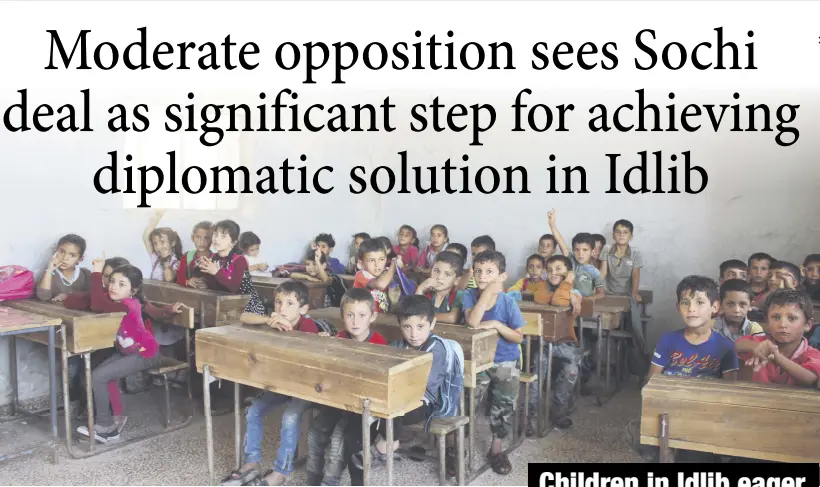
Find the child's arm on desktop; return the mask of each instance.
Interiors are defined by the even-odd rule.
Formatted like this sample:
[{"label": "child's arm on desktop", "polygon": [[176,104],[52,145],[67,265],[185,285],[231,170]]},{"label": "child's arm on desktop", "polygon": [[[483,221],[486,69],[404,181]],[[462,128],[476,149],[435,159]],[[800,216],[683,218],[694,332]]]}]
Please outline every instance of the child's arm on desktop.
[{"label": "child's arm on desktop", "polygon": [[328,282],[331,280],[324,267],[321,265],[320,260],[322,252],[318,247],[315,252],[315,256],[314,260],[317,270],[318,278],[323,282]]},{"label": "child's arm on desktop", "polygon": [[556,210],[552,209],[548,214],[548,222],[551,232],[555,238],[558,243],[561,253],[568,258],[570,254],[570,250],[560,232],[558,231],[556,221]]}]

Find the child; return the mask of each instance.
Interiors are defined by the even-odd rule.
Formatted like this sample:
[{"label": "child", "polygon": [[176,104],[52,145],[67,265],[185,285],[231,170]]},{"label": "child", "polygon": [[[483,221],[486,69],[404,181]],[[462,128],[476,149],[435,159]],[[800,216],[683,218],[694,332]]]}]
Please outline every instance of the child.
[{"label": "child", "polygon": [[292,279],[316,282],[330,282],[330,277],[327,271],[327,265],[328,261],[326,255],[318,248],[314,249],[310,249],[306,252],[302,261],[305,266],[305,273],[294,272],[290,274]]},{"label": "child", "polygon": [[463,292],[456,287],[456,282],[463,272],[463,260],[456,252],[441,252],[437,257],[430,277],[418,286],[415,294],[424,296],[431,300],[435,313],[435,320],[444,323],[460,323],[463,296]]},{"label": "child", "polygon": [[804,276],[803,285],[804,289],[808,293],[811,300],[816,301],[820,301],[820,254],[811,254],[805,258],[802,268],[802,272]]},{"label": "child", "polygon": [[[338,485],[346,462],[345,457],[344,433],[349,422],[358,423],[359,438],[361,438],[361,416],[348,414],[336,408],[317,406],[317,413],[312,420],[308,434],[307,485]],[[376,319],[378,315],[373,297],[367,290],[355,288],[349,290],[341,300],[340,311],[345,327],[345,331],[338,333],[337,338],[349,339],[387,346],[387,342],[381,334],[370,330],[370,326]],[[351,465],[349,468],[352,485],[362,485],[363,473]],[[329,444],[331,446],[329,458],[325,459],[325,451]],[[359,439],[358,449],[354,444],[354,451],[361,451],[361,440]]]},{"label": "child", "polygon": [[[89,437],[93,434],[94,439],[102,443],[118,439],[126,419],[123,415],[123,408],[117,384],[119,380],[147,369],[157,367],[161,361],[156,340],[152,334],[150,323],[143,322],[142,272],[133,265],[125,265],[117,268],[112,272],[108,288],[108,293],[112,301],[124,305],[127,312],[118,329],[115,340],[116,352],[92,371],[92,378],[95,410],[97,415],[94,432],[89,432],[87,426],[81,426],[76,430],[80,434]],[[179,302],[165,309],[168,314],[180,313],[183,307]],[[98,262],[96,271],[98,276],[102,262]],[[97,281],[96,286],[102,285]]]},{"label": "child", "polygon": [[353,287],[369,289],[375,301],[377,312],[386,313],[389,308],[389,300],[386,292],[392,281],[396,271],[396,261],[387,262],[387,253],[382,242],[376,239],[363,241],[359,249],[359,266],[361,270],[355,275]]},{"label": "child", "polygon": [[720,284],[720,313],[713,325],[713,329],[734,343],[742,336],[754,335],[763,333],[763,328],[757,323],[747,318],[751,303],[752,290],[747,280],[735,279],[729,279]]},{"label": "child", "polygon": [[[313,406],[311,402],[265,390],[253,398],[246,414],[246,431],[244,445],[244,465],[237,470],[232,471],[223,481],[221,485],[283,485],[292,472],[295,453],[299,440],[302,414]],[[308,289],[303,283],[289,279],[277,287],[274,302],[274,312],[268,317],[264,312],[246,311],[241,316],[242,323],[249,325],[266,325],[283,332],[298,332],[318,334],[319,329],[314,321],[306,315],[308,311]],[[264,417],[272,410],[283,404],[288,404],[283,412],[279,446],[272,470],[263,475],[261,473],[263,426]],[[215,246],[218,239],[218,228],[214,240]]]},{"label": "child", "polygon": [[449,234],[447,228],[443,225],[437,224],[432,226],[430,233],[430,238],[429,245],[420,253],[417,271],[428,278],[435,263],[436,256],[442,251],[446,250],[449,243]]},{"label": "child", "polygon": [[594,246],[594,240],[591,234],[587,233],[580,233],[573,237],[572,244],[573,251],[569,258],[575,271],[574,287],[585,297],[604,295],[604,283],[601,272],[590,263],[592,256],[592,250]]},{"label": "child", "polygon": [[50,260],[47,268],[36,289],[36,297],[43,301],[63,302],[71,293],[89,291],[90,282],[90,270],[78,267],[83,258],[86,247],[86,241],[81,237],[74,234],[69,234],[60,238],[57,245],[57,249]]},{"label": "child", "polygon": [[332,253],[335,247],[335,241],[331,234],[323,234],[316,235],[313,244],[317,247],[328,257],[328,265],[332,273],[337,274],[344,274],[345,268],[343,264],[336,258],[332,257]]},{"label": "child", "polygon": [[737,379],[738,362],[733,343],[727,338],[712,330],[711,316],[718,311],[719,305],[718,286],[712,279],[700,276],[688,276],[679,283],[676,291],[678,304],[677,308],[684,325],[684,329],[664,333],[658,342],[652,361],[649,378],[658,373],[670,376],[722,378],[732,380]]},{"label": "child", "polygon": [[143,234],[144,245],[151,259],[151,271],[149,275],[150,279],[158,280],[171,283],[176,281],[182,255],[181,240],[175,231],[167,227],[155,228],[165,214],[165,210],[157,210]]},{"label": "child", "polygon": [[538,254],[534,254],[529,256],[526,263],[527,267],[527,276],[518,280],[515,284],[508,289],[507,292],[514,291],[533,291],[530,286],[544,281],[543,277],[545,272],[544,258]]},{"label": "child", "polygon": [[[495,241],[489,235],[484,235],[475,238],[471,243],[471,256],[474,262],[477,255],[485,251],[496,251]],[[473,273],[474,270],[472,265],[465,274],[465,275],[462,279],[462,285],[460,285],[461,290],[468,289],[476,289],[477,287],[476,280]]]},{"label": "child", "polygon": [[549,234],[545,234],[540,237],[539,241],[537,253],[545,259],[548,259],[554,255],[557,247],[557,241],[553,235]]},{"label": "child", "polygon": [[395,253],[402,258],[404,272],[410,272],[418,266],[419,256],[419,241],[417,237],[417,233],[415,229],[409,225],[402,225],[398,232],[398,245],[392,247]]},{"label": "child", "polygon": [[802,274],[799,267],[789,262],[783,261],[775,261],[772,265],[769,273],[769,277],[767,285],[770,293],[777,289],[799,289],[802,281]]},{"label": "child", "polygon": [[746,366],[753,367],[751,379],[756,382],[784,384],[813,388],[817,386],[820,369],[820,351],[809,346],[803,335],[809,330],[813,319],[813,308],[811,300],[805,292],[793,289],[776,289],[767,297],[764,307],[767,318],[767,334],[762,336],[740,337],[734,346]]},{"label": "child", "polygon": [[209,221],[200,221],[193,227],[191,239],[196,249],[184,253],[177,272],[177,284],[183,286],[201,289],[206,289],[204,279],[197,263],[198,257],[209,257],[211,254],[211,245],[213,230],[213,224]]},{"label": "child", "polygon": [[492,387],[490,419],[490,427],[493,434],[491,449],[488,455],[493,471],[502,476],[511,473],[512,467],[507,456],[502,450],[502,441],[512,430],[511,422],[514,405],[518,395],[520,372],[518,365],[520,355],[519,344],[524,340],[520,328],[524,327],[525,321],[517,304],[513,299],[503,292],[503,284],[507,276],[505,271],[506,263],[503,254],[490,250],[477,254],[473,262],[474,274],[478,287],[467,291],[464,295],[463,303],[466,323],[472,328],[495,329],[499,335],[494,361],[494,367],[481,373],[477,378],[477,387],[482,398],[488,387]]},{"label": "child", "polygon": [[243,232],[239,238],[239,247],[248,262],[248,270],[252,276],[266,277],[270,277],[269,266],[266,261],[259,256],[261,240],[254,232]]},{"label": "child", "polygon": [[363,241],[371,239],[370,235],[361,231],[353,236],[353,252],[349,259],[349,261],[346,270],[348,274],[355,275],[358,270],[358,253],[359,247]]},{"label": "child", "polygon": [[[393,420],[393,438],[400,438],[404,426],[421,423],[428,425],[431,419],[446,416],[446,403],[451,399],[444,387],[448,372],[447,349],[443,341],[431,332],[436,323],[433,306],[430,300],[420,296],[406,296],[399,302],[396,312],[403,339],[393,342],[389,345],[399,348],[411,349],[432,354],[432,363],[423,400],[423,405]],[[350,471],[352,485],[362,485],[360,474],[354,470],[363,470],[363,456],[361,441],[361,421],[348,423],[345,438],[345,450],[359,452],[352,456]],[[379,436],[370,448],[371,454],[371,469],[387,463],[386,421],[379,421],[378,428]],[[400,443],[396,439],[393,446],[393,452],[399,448]],[[457,452],[453,451],[453,460]]]},{"label": "child", "polygon": [[[554,255],[547,260],[546,264],[547,280],[538,282],[533,292],[534,292],[533,300],[539,304],[547,304],[555,306],[571,306],[574,314],[580,314],[581,301],[582,295],[578,290],[573,288],[575,275],[572,271],[572,263],[570,259],[562,255]],[[571,333],[575,332],[571,327]]]},{"label": "child", "polygon": [[465,264],[467,257],[467,248],[463,244],[457,243],[449,243],[445,251],[455,253],[460,256]]},{"label": "child", "polygon": [[719,284],[723,284],[724,281],[735,279],[747,280],[748,267],[747,264],[742,261],[736,259],[732,259],[722,262],[719,268]]},{"label": "child", "polygon": [[600,268],[600,262],[601,264],[600,256],[603,249],[606,245],[606,238],[601,234],[593,234],[595,245],[592,251],[592,258],[590,263],[596,267]]},{"label": "child", "polygon": [[638,302],[642,301],[639,293],[640,273],[644,263],[641,252],[630,245],[633,234],[633,224],[627,220],[618,220],[613,226],[613,237],[615,244],[604,248],[600,254],[600,270],[604,281],[606,294],[625,295],[630,296]]},{"label": "child", "polygon": [[760,252],[752,255],[748,260],[748,277],[753,292],[752,303],[752,308],[760,308],[764,302],[768,288],[768,281],[770,269],[775,260],[773,257],[765,253]]}]

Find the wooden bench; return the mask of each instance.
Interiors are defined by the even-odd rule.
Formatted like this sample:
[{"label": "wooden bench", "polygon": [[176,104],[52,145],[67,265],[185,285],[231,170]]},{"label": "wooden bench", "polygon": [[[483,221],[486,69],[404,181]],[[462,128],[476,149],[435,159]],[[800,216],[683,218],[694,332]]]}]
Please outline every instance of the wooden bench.
[{"label": "wooden bench", "polygon": [[156,280],[145,280],[143,284],[143,294],[148,302],[171,303],[179,302],[194,310],[196,321],[203,327],[211,327],[222,321],[238,320],[248,303],[249,296],[243,295],[230,294],[212,290],[202,290]]},{"label": "wooden bench", "polygon": [[[421,406],[433,358],[426,353],[303,333],[282,333],[265,326],[259,327],[230,325],[196,331],[196,366],[205,375],[205,385],[210,377],[233,381],[235,385],[235,399],[238,404],[240,384],[275,392],[317,403],[362,414],[363,428],[364,474],[366,485],[370,474],[369,420],[372,415],[387,420],[387,483],[392,484],[393,419]],[[211,484],[214,480],[213,445],[213,430],[210,411],[210,392],[206,384],[204,391],[209,472]],[[237,430],[235,437],[235,458],[238,468],[241,461],[241,441]],[[235,424],[241,426],[240,406],[235,404]]]},{"label": "wooden bench", "polygon": [[670,377],[655,374],[642,390],[641,443],[661,447],[662,462],[670,458],[668,447],[771,461],[816,463],[820,462],[820,437],[816,433],[820,428],[820,391],[810,388],[748,382]]},{"label": "wooden bench", "polygon": [[[260,297],[266,310],[273,310],[276,290],[279,285],[291,279],[288,278],[262,277],[254,276],[252,280],[253,285]],[[309,309],[319,309],[325,307],[325,299],[327,287],[331,284],[322,282],[316,282],[300,280],[308,289],[308,299]]]}]

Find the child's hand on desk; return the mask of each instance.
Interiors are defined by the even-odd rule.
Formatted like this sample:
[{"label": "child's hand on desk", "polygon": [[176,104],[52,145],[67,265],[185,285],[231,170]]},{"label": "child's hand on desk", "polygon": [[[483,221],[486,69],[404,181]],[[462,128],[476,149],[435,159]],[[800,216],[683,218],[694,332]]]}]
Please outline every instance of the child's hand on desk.
[{"label": "child's hand on desk", "polygon": [[192,278],[187,281],[186,286],[189,287],[197,289],[206,289],[207,287],[205,284],[204,280],[201,278]]},{"label": "child's hand on desk", "polygon": [[572,310],[573,315],[577,316],[580,315],[582,303],[582,297],[576,294],[572,293],[570,295],[570,303]]},{"label": "child's hand on desk", "polygon": [[293,325],[286,319],[282,316],[275,313],[273,313],[266,323],[273,328],[282,331],[293,331]]},{"label": "child's hand on desk", "polygon": [[637,292],[632,295],[632,297],[637,301],[635,302],[641,303],[642,301],[642,297],[641,297],[639,292]]},{"label": "child's hand on desk", "polygon": [[206,257],[201,257],[198,264],[199,268],[204,272],[210,275],[214,275],[218,273],[220,269],[219,265],[211,260],[210,258]]},{"label": "child's hand on desk", "polygon": [[172,305],[172,312],[176,314],[180,314],[186,307],[183,303],[177,302]]},{"label": "child's hand on desk", "polygon": [[51,301],[54,302],[62,302],[66,299],[68,295],[64,293],[61,293],[54,297],[53,297]]},{"label": "child's hand on desk", "polygon": [[101,257],[95,258],[92,262],[92,272],[95,273],[102,273],[104,268],[105,262],[105,253],[103,252]]},{"label": "child's hand on desk", "polygon": [[320,332],[316,335],[323,337],[329,337],[331,336],[329,332]]},{"label": "child's hand on desk", "polygon": [[768,362],[773,361],[779,353],[779,349],[774,343],[767,340],[758,344],[753,351],[753,356],[749,359],[745,361],[745,365],[753,367],[754,371],[758,371],[761,367],[765,366]]}]

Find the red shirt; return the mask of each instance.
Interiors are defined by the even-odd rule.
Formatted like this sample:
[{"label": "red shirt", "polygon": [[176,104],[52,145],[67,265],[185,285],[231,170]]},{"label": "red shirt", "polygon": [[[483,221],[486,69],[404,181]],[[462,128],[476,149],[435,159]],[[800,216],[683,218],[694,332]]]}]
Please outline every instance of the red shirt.
[{"label": "red shirt", "polygon": [[[798,365],[820,377],[820,351],[808,345],[808,341],[804,338],[790,359]],[[793,378],[773,362],[768,362],[765,367],[761,367],[758,371],[753,373],[752,379],[754,382],[795,385]],[[738,342],[741,340],[750,340],[758,343],[772,339],[768,336],[757,335],[739,337]],[[751,353],[740,354],[741,360],[747,360],[752,357]]]},{"label": "red shirt", "polygon": [[[371,330],[368,337],[365,341],[369,343],[380,345],[387,345],[386,339],[379,333]],[[337,338],[347,339],[351,339],[351,337],[347,331],[342,331],[337,334]]]},{"label": "red shirt", "polygon": [[294,328],[294,331],[309,333],[318,334],[320,331],[314,320],[306,316],[302,315]]}]

